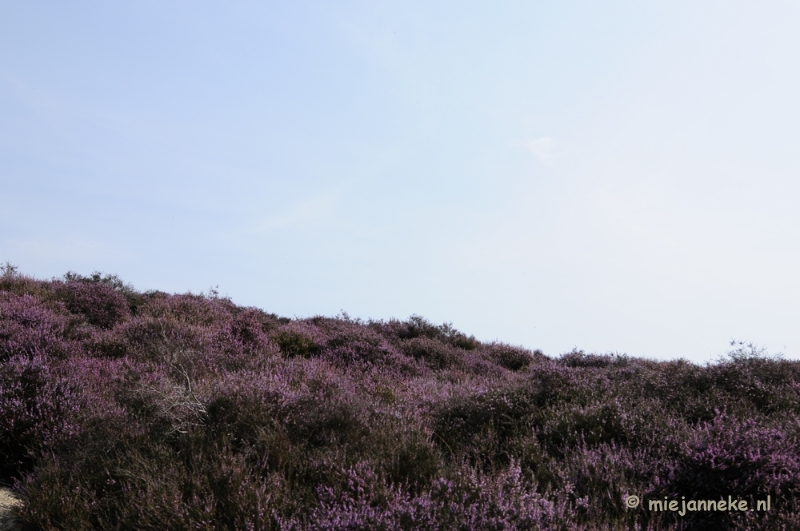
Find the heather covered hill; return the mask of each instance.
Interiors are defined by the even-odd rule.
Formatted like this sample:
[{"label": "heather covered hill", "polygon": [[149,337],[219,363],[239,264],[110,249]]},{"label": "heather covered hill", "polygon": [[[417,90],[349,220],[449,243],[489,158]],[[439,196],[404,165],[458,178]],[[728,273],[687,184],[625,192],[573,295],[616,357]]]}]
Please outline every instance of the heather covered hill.
[{"label": "heather covered hill", "polygon": [[[422,318],[363,322],[346,316],[287,319],[215,295],[140,293],[113,276],[69,274],[49,282],[30,278],[7,266],[0,280],[0,482],[12,486],[24,505],[14,510],[26,529],[177,530],[257,530],[748,529],[800,529],[800,362],[772,358],[742,344],[725,359],[707,366],[573,352],[556,358],[501,343],[483,343],[447,325],[435,325]],[[770,511],[723,510],[678,512],[625,507],[630,494],[643,499],[747,500],[750,508],[770,496]]]}]

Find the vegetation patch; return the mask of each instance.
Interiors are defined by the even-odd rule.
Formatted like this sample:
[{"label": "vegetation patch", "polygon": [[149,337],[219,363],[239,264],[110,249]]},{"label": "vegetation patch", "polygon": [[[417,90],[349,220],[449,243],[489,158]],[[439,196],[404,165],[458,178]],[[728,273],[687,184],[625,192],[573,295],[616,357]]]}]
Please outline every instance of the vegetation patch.
[{"label": "vegetation patch", "polygon": [[[48,281],[26,277],[8,265],[0,278],[0,485],[8,485],[18,502],[0,507],[0,521],[12,511],[20,529],[175,530],[613,530],[800,529],[800,363],[773,357],[749,345],[737,344],[727,358],[701,367],[682,360],[663,362],[574,351],[555,358],[510,345],[481,342],[447,324],[435,325],[422,318],[364,322],[347,316],[288,319],[253,308],[241,308],[219,295],[140,293],[113,275],[69,275]],[[647,500],[726,500],[731,496],[751,502],[770,499],[770,511],[648,511]]]}]

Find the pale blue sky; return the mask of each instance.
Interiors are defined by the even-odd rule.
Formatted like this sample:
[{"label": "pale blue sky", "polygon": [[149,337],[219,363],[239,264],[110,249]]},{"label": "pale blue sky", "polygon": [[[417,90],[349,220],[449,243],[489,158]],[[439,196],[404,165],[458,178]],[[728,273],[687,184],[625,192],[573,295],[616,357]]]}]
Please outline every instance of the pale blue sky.
[{"label": "pale blue sky", "polygon": [[496,339],[557,355],[572,349],[704,362],[727,352],[730,338],[749,341],[800,359],[800,1],[533,2],[46,2],[5,0],[0,3],[0,258],[39,278],[97,270],[118,274],[139,289],[202,292],[215,285],[237,303],[288,316],[336,315],[341,308],[354,317],[384,319],[420,314],[490,341]]}]

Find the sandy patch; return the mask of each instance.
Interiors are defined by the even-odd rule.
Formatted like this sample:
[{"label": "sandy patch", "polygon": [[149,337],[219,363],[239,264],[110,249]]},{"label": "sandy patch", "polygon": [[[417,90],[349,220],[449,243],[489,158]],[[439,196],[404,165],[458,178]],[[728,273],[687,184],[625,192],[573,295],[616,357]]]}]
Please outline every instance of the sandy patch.
[{"label": "sandy patch", "polygon": [[21,503],[13,494],[11,490],[6,488],[0,488],[0,531],[17,531],[18,528],[15,524],[14,518],[11,514],[11,508],[20,505]]}]

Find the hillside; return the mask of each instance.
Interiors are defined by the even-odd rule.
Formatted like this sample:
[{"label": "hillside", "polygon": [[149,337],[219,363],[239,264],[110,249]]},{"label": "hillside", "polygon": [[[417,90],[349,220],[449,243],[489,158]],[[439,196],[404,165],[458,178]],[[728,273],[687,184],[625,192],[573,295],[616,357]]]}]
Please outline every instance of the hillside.
[{"label": "hillside", "polygon": [[[347,316],[288,319],[217,296],[136,291],[115,276],[66,274],[62,279],[36,280],[7,267],[0,280],[0,483],[11,484],[22,503],[15,515],[25,529],[172,530],[349,530],[654,529],[800,529],[800,362],[772,358],[744,345],[713,365],[699,366],[682,360],[666,362],[574,352],[555,358],[503,343],[483,343],[447,325],[435,325],[416,315],[404,321],[358,321]],[[727,500],[747,501],[748,509],[657,511],[646,506],[651,501]],[[638,507],[626,507],[633,494],[643,501]],[[750,510],[769,496],[769,509]]]}]

